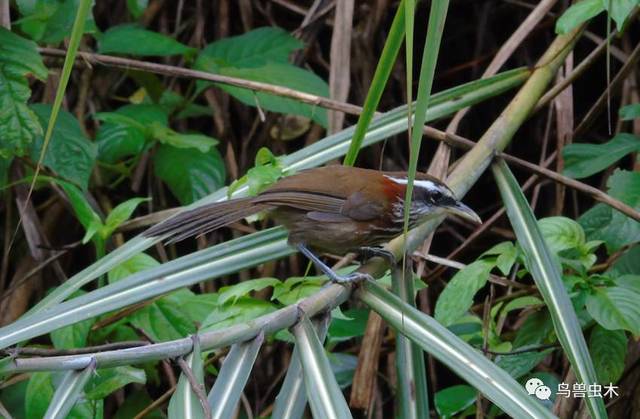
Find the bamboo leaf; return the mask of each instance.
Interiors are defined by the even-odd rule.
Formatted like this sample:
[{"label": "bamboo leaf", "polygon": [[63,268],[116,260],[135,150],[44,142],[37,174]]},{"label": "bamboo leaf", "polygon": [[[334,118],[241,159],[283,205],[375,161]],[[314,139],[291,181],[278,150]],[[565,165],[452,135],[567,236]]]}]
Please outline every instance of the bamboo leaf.
[{"label": "bamboo leaf", "polygon": [[261,346],[264,340],[264,333],[260,333],[256,338],[250,341],[233,345],[229,353],[226,357],[213,387],[208,396],[208,403],[212,410],[212,418],[217,419],[222,419],[232,417],[233,413],[237,406]]},{"label": "bamboo leaf", "polygon": [[303,369],[307,394],[314,418],[352,418],[351,414],[337,381],[331,370],[331,366],[314,328],[308,318],[303,314],[301,320],[293,329]]},{"label": "bamboo leaf", "polygon": [[66,418],[68,414],[81,396],[85,385],[91,377],[95,370],[95,362],[92,362],[89,366],[82,370],[78,371],[73,370],[66,373],[62,381],[55,392],[45,415],[45,419],[62,418]]},{"label": "bamboo leaf", "polygon": [[430,102],[432,85],[447,12],[449,0],[432,1],[426,38],[424,46],[418,88],[415,115],[411,132],[410,161],[407,175],[408,179],[404,202],[404,235],[408,231],[410,211],[413,193],[413,183],[415,178],[422,137],[422,129],[426,121],[426,112]]},{"label": "bamboo leaf", "polygon": [[[552,318],[556,334],[575,372],[579,382],[591,384],[597,382],[597,376],[577,317],[562,281],[560,269],[544,240],[537,222],[517,182],[504,162],[500,160],[491,167],[500,191],[509,218],[519,243],[523,250],[529,271],[533,277],[548,308]],[[593,416],[597,418],[606,418],[606,411],[602,399],[589,397],[586,401]]]},{"label": "bamboo leaf", "polygon": [[[416,418],[424,418],[429,416],[429,401],[424,354],[420,347],[399,333],[396,337],[396,368],[398,375],[398,394],[397,399],[400,406],[399,411],[400,417],[405,419]],[[409,263],[404,274],[401,269],[395,268],[392,273],[392,280],[393,292],[408,305],[415,307],[415,296],[414,281],[405,278],[413,278],[413,273]]]},{"label": "bamboo leaf", "polygon": [[[343,164],[349,166],[353,166],[363,142],[365,135],[374,115],[379,103],[385,87],[394,65],[404,37],[403,26],[404,22],[405,10],[404,4],[409,4],[404,0],[399,5],[395,15],[381,54],[370,86],[363,106],[363,110],[360,115]],[[413,0],[408,0],[411,4]]]},{"label": "bamboo leaf", "polygon": [[[298,347],[294,345],[294,348],[284,381],[276,398],[272,417],[283,419],[297,419],[301,418],[305,410],[307,400],[306,391]],[[314,322],[318,337],[321,342],[325,339],[330,320],[330,316],[324,316],[320,322]]]}]

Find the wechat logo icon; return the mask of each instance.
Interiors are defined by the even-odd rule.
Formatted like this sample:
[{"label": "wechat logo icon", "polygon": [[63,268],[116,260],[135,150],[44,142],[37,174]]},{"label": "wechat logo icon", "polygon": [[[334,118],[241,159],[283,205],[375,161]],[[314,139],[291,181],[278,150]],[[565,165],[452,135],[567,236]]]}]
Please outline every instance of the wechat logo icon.
[{"label": "wechat logo icon", "polygon": [[551,395],[551,390],[548,386],[544,385],[543,381],[538,378],[531,378],[525,383],[525,388],[529,395],[535,395],[538,399],[543,400],[549,400]]}]

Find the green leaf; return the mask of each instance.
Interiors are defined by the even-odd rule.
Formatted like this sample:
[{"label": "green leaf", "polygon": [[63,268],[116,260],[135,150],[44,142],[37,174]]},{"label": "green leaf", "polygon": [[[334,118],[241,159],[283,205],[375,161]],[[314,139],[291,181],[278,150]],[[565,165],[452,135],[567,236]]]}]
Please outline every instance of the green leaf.
[{"label": "green leaf", "polygon": [[581,0],[569,7],[556,22],[556,25],[555,29],[557,34],[566,34],[584,22],[599,14],[606,9],[602,1],[609,1],[607,0]]},{"label": "green leaf", "polygon": [[518,253],[517,248],[512,242],[501,242],[484,252],[481,256],[482,257],[489,255],[498,255],[496,262],[496,266],[505,276],[509,274],[517,258]]},{"label": "green leaf", "polygon": [[184,301],[185,297],[193,295],[189,290],[184,289],[172,293],[155,301],[151,304],[137,311],[129,317],[130,321],[134,326],[143,330],[156,342],[173,340],[182,338],[196,331],[196,325],[186,311],[184,305]]},{"label": "green leaf", "polygon": [[[323,79],[311,72],[289,64],[269,63],[257,68],[243,68],[227,67],[221,68],[218,74],[272,84],[324,97],[329,97],[328,85]],[[290,99],[266,93],[228,85],[219,85],[218,87],[230,94],[243,103],[250,106],[259,106],[264,110],[281,113],[299,115],[309,118],[324,127],[327,127],[327,117],[325,109]]]},{"label": "green leaf", "polygon": [[207,153],[202,153],[193,149],[178,148],[167,145],[160,145],[154,157],[154,164],[155,174],[166,183],[171,191],[184,206],[201,198],[222,187],[226,176],[224,163],[217,149],[213,148]]},{"label": "green leaf", "polygon": [[99,228],[102,224],[100,216],[95,212],[88,202],[83,192],[76,186],[68,182],[41,176],[40,175],[39,180],[49,180],[53,181],[62,187],[66,194],[77,218],[84,228],[88,231],[94,228]]},{"label": "green leaf", "polygon": [[547,357],[554,349],[548,349],[538,352],[537,351],[525,352],[520,354],[508,355],[500,355],[496,357],[495,362],[498,366],[506,371],[516,379],[528,373]]},{"label": "green leaf", "polygon": [[463,411],[474,404],[477,396],[477,392],[473,387],[466,385],[455,385],[436,392],[434,396],[434,404],[440,418],[445,419],[452,418],[455,414]]},{"label": "green leaf", "polygon": [[624,370],[626,353],[627,353],[627,338],[625,332],[621,330],[607,330],[599,325],[595,325],[591,332],[589,343],[589,349],[595,365],[599,382],[603,384],[607,383],[616,383],[620,378]]},{"label": "green leaf", "polygon": [[619,112],[620,117],[624,120],[632,120],[638,118],[640,118],[640,103],[635,103],[637,104],[633,104],[627,105],[621,108]]},{"label": "green leaf", "polygon": [[566,217],[557,216],[545,218],[538,220],[539,227],[542,234],[552,253],[558,253],[565,250],[573,249],[585,244],[585,234],[580,224]]},{"label": "green leaf", "polygon": [[[9,413],[10,411],[14,418],[26,418],[25,399],[28,380],[24,380],[15,384],[6,386],[0,393],[0,401]],[[9,358],[5,358],[5,360],[9,360]]]},{"label": "green leaf", "polygon": [[492,307],[491,312],[491,316],[494,320],[499,311],[501,318],[506,317],[509,312],[516,310],[533,306],[544,305],[543,301],[537,297],[533,296],[525,296],[523,297],[516,298],[510,301],[502,309],[503,303],[499,303]]},{"label": "green leaf", "polygon": [[[81,348],[85,346],[92,326],[95,322],[95,319],[89,319],[52,331],[50,334],[51,339],[55,348],[58,349],[64,349]],[[73,296],[78,296],[84,294],[84,292],[80,290]]]},{"label": "green leaf", "polygon": [[148,5],[148,0],[127,0],[127,7],[132,16],[137,19],[141,17]]},{"label": "green leaf", "polygon": [[602,0],[603,5],[608,11],[610,17],[615,21],[618,32],[622,32],[624,24],[626,20],[636,6],[640,4],[639,0]]},{"label": "green leaf", "polygon": [[547,342],[549,337],[554,331],[550,315],[546,310],[540,310],[528,316],[522,325],[518,329],[513,344],[513,348],[519,348],[536,345]]},{"label": "green leaf", "polygon": [[288,63],[291,53],[303,47],[303,43],[281,28],[273,27],[261,27],[248,32],[242,35],[225,38],[208,45],[201,53],[210,66],[245,68],[262,66],[270,62]]},{"label": "green leaf", "polygon": [[281,283],[281,281],[275,278],[261,278],[240,282],[234,285],[222,287],[219,291],[218,304],[224,304],[231,300],[231,304],[234,304],[241,297],[248,296],[249,293],[253,291],[258,291],[268,287],[273,287]]},{"label": "green leaf", "polygon": [[[79,5],[80,0],[17,0],[17,4],[23,18],[17,22],[23,32],[29,35],[33,40],[48,44],[57,44],[70,35]],[[84,28],[84,33],[95,33],[97,30],[93,16],[90,12],[85,21]]]},{"label": "green leaf", "polygon": [[[278,85],[321,96],[328,96],[328,84],[311,72],[290,64],[287,59],[291,53],[303,45],[289,34],[278,28],[260,28],[240,36],[226,38],[211,44],[201,51],[195,64],[196,69],[218,74]],[[245,104],[252,106],[258,105],[263,109],[275,112],[296,114],[310,118],[326,127],[327,121],[326,110],[290,99],[284,98],[261,92],[256,92],[242,88],[220,84],[218,86]],[[200,90],[210,83],[199,82]]]},{"label": "green leaf", "polygon": [[[614,252],[626,245],[640,241],[640,223],[634,220],[604,204],[597,204],[578,219],[583,228],[589,240],[604,240],[609,253]],[[640,172],[635,172],[616,170],[607,182],[609,195],[623,202],[640,211]]]},{"label": "green leaf", "polygon": [[125,157],[139,154],[144,148],[146,140],[151,138],[151,126],[157,124],[164,126],[168,126],[168,111],[161,106],[153,104],[131,104],[123,106],[112,112],[104,112],[96,113],[93,117],[104,122],[100,127],[96,135],[96,140],[99,150],[99,160],[109,163],[114,163]]},{"label": "green leaf", "polygon": [[618,259],[615,262],[611,269],[606,272],[613,275],[618,276],[628,274],[632,274],[640,272],[640,246],[636,245],[629,249]]},{"label": "green leaf", "polygon": [[97,370],[85,389],[87,398],[91,400],[100,400],[126,385],[131,383],[146,384],[146,375],[144,370],[128,366],[119,366],[119,367],[100,369]]},{"label": "green leaf", "polygon": [[435,319],[445,326],[450,325],[466,313],[473,303],[473,298],[478,291],[485,285],[491,271],[495,265],[495,260],[489,260],[485,259],[475,261],[456,273],[456,274],[449,282],[438,298],[435,310]]},{"label": "green leaf", "polygon": [[151,200],[148,198],[132,198],[118,205],[110,212],[105,221],[104,238],[108,238],[114,230],[120,226],[124,222],[129,219],[139,204]]},{"label": "green leaf", "polygon": [[248,297],[241,297],[233,304],[217,305],[211,312],[203,322],[201,330],[206,331],[216,330],[233,325],[246,322],[254,319],[259,316],[273,312],[278,308],[275,305],[269,302]]},{"label": "green leaf", "polygon": [[98,160],[113,164],[125,157],[130,156],[136,156],[140,154],[144,148],[145,142],[145,136],[144,132],[134,127],[120,124],[106,123],[101,125],[96,134],[96,143],[98,147]]},{"label": "green leaf", "polygon": [[[43,164],[65,179],[80,186],[83,190],[87,191],[89,180],[97,155],[97,146],[85,136],[76,118],[69,112],[62,110],[59,115],[43,161]],[[50,118],[52,109],[50,105],[37,104],[30,106],[42,125],[46,125]],[[43,146],[43,137],[39,135],[35,139],[31,151],[31,161],[38,161]]]},{"label": "green leaf", "polygon": [[[193,103],[181,95],[171,90],[163,90],[158,103],[164,107],[171,114],[176,113],[175,116],[176,119],[190,118],[204,116],[212,116],[212,109],[209,107]],[[164,86],[159,86],[164,89]]]},{"label": "green leaf", "polygon": [[366,309],[357,308],[348,310],[343,314],[349,319],[339,319],[332,315],[332,320],[328,330],[328,340],[332,343],[340,342],[364,335],[370,310]]},{"label": "green leaf", "polygon": [[351,354],[334,352],[332,353],[327,353],[332,373],[335,375],[338,386],[342,389],[349,387],[352,383],[354,374],[358,364],[358,357]]},{"label": "green leaf", "polygon": [[85,234],[82,239],[82,244],[85,244],[92,240],[99,232],[104,227],[102,223],[102,222],[97,219],[91,221],[87,228]]},{"label": "green leaf", "polygon": [[[287,278],[284,282],[282,282],[275,287],[272,296],[272,300],[276,300],[285,305],[290,305],[296,303],[301,299],[310,296],[319,290],[327,281],[327,277],[323,275],[318,276],[294,277]],[[339,275],[348,271],[342,270],[338,270]]]},{"label": "green leaf", "polygon": [[145,127],[157,123],[166,126],[168,125],[168,114],[165,108],[159,105],[153,104],[130,104],[121,107],[113,112],[101,112],[94,114],[94,118],[109,123],[114,123],[131,126],[145,130]]},{"label": "green leaf", "polygon": [[574,143],[564,146],[563,153],[565,164],[564,175],[577,179],[585,178],[601,171],[607,168],[628,154],[634,152],[640,151],[640,138],[631,134],[623,133],[619,133],[607,143],[600,144]]},{"label": "green leaf", "polygon": [[27,387],[25,399],[26,417],[29,418],[40,418],[44,417],[54,393],[54,388],[51,379],[51,373],[47,372],[36,372],[31,375]]},{"label": "green leaf", "polygon": [[37,50],[37,45],[5,29],[0,26],[0,110],[0,156],[6,158],[16,155],[21,156],[25,154],[36,137],[42,134],[42,127],[35,113],[27,106],[27,102],[31,95],[27,76],[32,75],[43,82],[47,77],[47,71]]},{"label": "green leaf", "polygon": [[215,138],[200,134],[185,134],[179,133],[165,126],[163,126],[157,123],[153,123],[150,128],[152,137],[162,143],[173,146],[177,148],[192,148],[196,149],[202,153],[207,153],[211,148],[219,143]]},{"label": "green leaf", "polygon": [[229,197],[242,186],[247,185],[249,195],[254,196],[259,193],[279,179],[284,175],[284,169],[282,164],[278,158],[272,154],[268,148],[262,146],[256,155],[254,167],[248,170],[246,174],[232,183],[228,189],[228,195]]},{"label": "green leaf", "polygon": [[113,27],[108,30],[100,37],[99,44],[99,52],[105,54],[113,53],[120,54],[128,54],[138,56],[161,56],[182,55],[196,51],[195,50],[163,34],[147,30],[135,25],[126,24]]},{"label": "green leaf", "polygon": [[640,298],[640,276],[634,275],[626,275],[616,279],[616,285],[609,287],[597,287],[593,291],[587,298],[586,303],[586,307],[590,315],[603,327],[610,330],[627,330],[631,332],[636,336],[640,336]]}]

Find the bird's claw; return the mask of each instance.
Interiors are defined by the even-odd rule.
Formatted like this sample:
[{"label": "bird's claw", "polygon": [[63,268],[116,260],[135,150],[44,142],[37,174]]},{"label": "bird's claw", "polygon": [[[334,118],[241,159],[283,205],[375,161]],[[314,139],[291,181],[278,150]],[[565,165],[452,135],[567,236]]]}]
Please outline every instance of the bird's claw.
[{"label": "bird's claw", "polygon": [[335,283],[339,283],[343,284],[350,283],[357,283],[359,282],[373,280],[372,276],[366,273],[360,272],[354,272],[345,276],[337,275],[329,279]]},{"label": "bird's claw", "polygon": [[359,250],[360,254],[366,258],[364,259],[369,259],[373,257],[380,257],[384,259],[388,262],[390,266],[394,266],[398,263],[393,253],[383,248],[377,247],[361,247]]}]

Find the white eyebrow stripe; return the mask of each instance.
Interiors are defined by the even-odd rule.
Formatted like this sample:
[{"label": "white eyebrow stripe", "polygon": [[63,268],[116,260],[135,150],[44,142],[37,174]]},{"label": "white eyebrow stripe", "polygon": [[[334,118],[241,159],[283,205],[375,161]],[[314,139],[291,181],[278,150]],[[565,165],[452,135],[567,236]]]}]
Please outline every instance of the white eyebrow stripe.
[{"label": "white eyebrow stripe", "polygon": [[[428,180],[414,180],[414,186],[418,186],[430,190],[443,190],[433,182]],[[387,175],[383,175],[387,178],[396,183],[404,185],[408,184],[408,179],[397,178]]]}]

